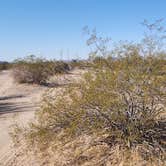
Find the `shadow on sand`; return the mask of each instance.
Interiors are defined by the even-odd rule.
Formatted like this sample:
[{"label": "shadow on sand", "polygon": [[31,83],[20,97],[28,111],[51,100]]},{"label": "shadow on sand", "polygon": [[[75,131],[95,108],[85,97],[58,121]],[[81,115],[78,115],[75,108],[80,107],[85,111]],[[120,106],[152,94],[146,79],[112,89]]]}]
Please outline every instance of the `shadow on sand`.
[{"label": "shadow on sand", "polygon": [[13,99],[25,97],[26,96],[20,95],[13,95],[9,96],[6,96],[0,97],[0,101],[4,100],[8,100]]},{"label": "shadow on sand", "polygon": [[39,107],[37,106],[31,105],[28,103],[18,103],[6,102],[2,102],[4,103],[0,103],[0,116],[1,114],[12,113],[20,112],[29,111],[33,111]]}]

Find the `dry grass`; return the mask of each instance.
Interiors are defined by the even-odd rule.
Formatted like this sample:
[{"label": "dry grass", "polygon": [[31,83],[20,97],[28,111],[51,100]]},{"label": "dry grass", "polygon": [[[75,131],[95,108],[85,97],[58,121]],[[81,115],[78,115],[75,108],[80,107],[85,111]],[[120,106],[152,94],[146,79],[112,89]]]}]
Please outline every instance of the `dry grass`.
[{"label": "dry grass", "polygon": [[50,144],[48,148],[44,150],[45,149],[38,149],[37,147],[33,147],[30,152],[30,150],[26,143],[22,141],[22,150],[16,155],[15,162],[16,166],[20,166],[20,160],[23,163],[33,163],[34,166],[44,165],[51,166],[95,166],[93,165],[102,166],[164,166],[165,162],[164,155],[163,158],[158,157],[154,157],[154,155],[149,155],[149,151],[142,146],[138,146],[131,149],[127,149],[118,145],[116,145],[110,148],[106,143],[100,141],[99,137],[96,135],[91,136],[85,135],[80,137],[79,137],[74,140],[69,141],[64,144],[60,140],[55,143]]}]

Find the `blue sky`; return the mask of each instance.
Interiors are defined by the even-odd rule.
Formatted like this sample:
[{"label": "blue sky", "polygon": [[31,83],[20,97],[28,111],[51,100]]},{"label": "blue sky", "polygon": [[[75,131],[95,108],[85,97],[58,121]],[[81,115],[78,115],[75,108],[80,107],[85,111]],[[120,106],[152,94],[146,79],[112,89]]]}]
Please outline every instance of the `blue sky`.
[{"label": "blue sky", "polygon": [[166,18],[166,0],[0,0],[0,60],[12,60],[19,57],[23,57],[30,54],[34,54],[38,56],[42,56],[48,58],[54,58],[58,59],[61,58],[65,59],[80,58],[84,58],[88,57],[88,49],[85,43],[85,37],[82,33],[82,28],[87,25],[92,29],[96,26],[97,31],[102,35],[111,37],[114,41],[123,40],[139,40],[143,34],[143,29],[140,24],[144,19],[151,20],[162,18]]}]

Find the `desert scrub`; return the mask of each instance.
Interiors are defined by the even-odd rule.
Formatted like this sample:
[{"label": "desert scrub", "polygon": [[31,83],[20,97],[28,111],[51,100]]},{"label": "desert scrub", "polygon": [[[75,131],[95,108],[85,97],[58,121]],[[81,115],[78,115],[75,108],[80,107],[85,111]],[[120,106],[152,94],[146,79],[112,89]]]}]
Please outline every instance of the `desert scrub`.
[{"label": "desert scrub", "polygon": [[54,61],[52,62],[53,68],[53,74],[59,74],[68,73],[71,69],[70,64],[66,63],[68,62],[60,61]]},{"label": "desert scrub", "polygon": [[72,70],[73,69],[86,69],[90,68],[92,64],[91,64],[90,60],[78,60],[74,59],[70,61],[69,64]]},{"label": "desert scrub", "polygon": [[165,55],[154,57],[149,56],[143,57],[135,53],[114,59],[109,58],[109,65],[100,65],[92,71],[86,73],[83,80],[78,84],[60,89],[53,95],[49,93],[45,95],[41,109],[36,114],[37,122],[31,124],[22,132],[23,140],[26,140],[29,148],[36,148],[42,151],[46,151],[50,146],[54,149],[57,142],[61,141],[61,146],[65,146],[65,144],[78,138],[85,135],[90,136],[97,135],[97,138],[101,138],[99,142],[104,143],[111,148],[118,145],[121,149],[132,150],[140,146],[139,153],[143,160],[148,161],[155,157],[163,163],[164,162],[165,146],[165,133],[166,83],[166,72],[165,74],[166,62]]},{"label": "desert scrub", "polygon": [[0,62],[0,72],[2,70],[6,70],[10,69],[12,65],[10,63],[6,62]]},{"label": "desert scrub", "polygon": [[[93,48],[90,60],[90,70],[84,76],[79,83],[69,87],[61,88],[53,94],[49,92],[44,96],[41,108],[36,114],[36,122],[31,123],[28,128],[21,129],[18,135],[18,139],[26,142],[27,150],[45,154],[52,154],[54,161],[57,165],[120,165],[138,165],[136,166],[145,165],[165,165],[165,150],[166,146],[165,142],[166,112],[166,56],[165,52],[160,50],[153,50],[153,41],[159,41],[154,38],[147,43],[147,39],[151,39],[146,35],[142,43],[134,44],[123,44],[116,48],[110,52],[106,48],[107,39],[98,37],[95,30],[90,35],[87,44]],[[149,29],[152,25],[158,28],[155,24],[149,24]],[[81,65],[74,62],[74,66]]]},{"label": "desert scrub", "polygon": [[15,61],[13,69],[13,74],[16,81],[20,83],[29,83],[42,84],[46,84],[49,77],[52,75],[60,73],[64,73],[68,71],[69,71],[68,63],[67,65],[66,63],[59,61],[50,61],[40,58],[38,58],[34,56],[29,56],[23,59],[19,59]]}]

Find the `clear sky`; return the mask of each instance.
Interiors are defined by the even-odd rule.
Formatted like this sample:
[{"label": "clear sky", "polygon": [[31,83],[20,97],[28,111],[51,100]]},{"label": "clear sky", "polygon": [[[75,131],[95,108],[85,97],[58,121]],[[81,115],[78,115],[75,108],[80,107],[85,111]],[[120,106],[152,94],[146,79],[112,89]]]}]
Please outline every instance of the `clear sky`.
[{"label": "clear sky", "polygon": [[140,24],[144,19],[151,20],[162,18],[166,18],[166,0],[0,0],[0,60],[8,60],[10,61],[18,57],[23,57],[27,55],[32,54],[49,58],[61,58],[66,59],[79,58],[87,58],[88,49],[85,43],[85,37],[82,33],[82,29],[86,24],[91,28],[96,27],[97,31],[106,36],[111,37],[114,41],[123,40],[139,40],[143,33],[143,29]]}]

